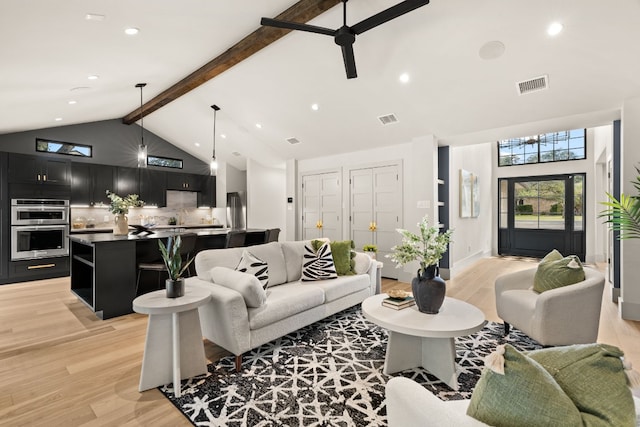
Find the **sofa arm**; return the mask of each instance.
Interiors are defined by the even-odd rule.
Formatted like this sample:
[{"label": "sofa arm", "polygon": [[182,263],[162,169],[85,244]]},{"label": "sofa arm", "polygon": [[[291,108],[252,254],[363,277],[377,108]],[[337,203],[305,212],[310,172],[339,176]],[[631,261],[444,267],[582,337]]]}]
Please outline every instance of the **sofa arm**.
[{"label": "sofa arm", "polygon": [[239,292],[196,277],[191,277],[186,279],[185,285],[204,288],[211,292],[212,298],[209,302],[199,308],[199,315],[203,334],[205,338],[236,355],[240,355],[246,351],[250,350],[250,333],[248,313],[244,299]]},{"label": "sofa arm", "polygon": [[369,275],[370,285],[370,289],[371,295],[375,295],[378,289],[377,284],[377,264],[376,260],[371,259],[368,255],[362,252],[356,252],[355,259],[356,266],[355,269],[356,273],[361,274],[365,274]]},{"label": "sofa arm", "polygon": [[466,415],[466,409],[469,401],[443,401],[415,381],[402,377],[394,377],[386,384],[386,402],[388,423],[389,427],[426,427],[431,426],[435,427],[450,426],[485,426],[486,424]]},{"label": "sofa arm", "polygon": [[525,290],[531,288],[533,285],[534,277],[538,267],[536,267],[504,274],[496,278],[495,283],[495,293],[497,297],[506,291],[519,289],[520,290]]}]

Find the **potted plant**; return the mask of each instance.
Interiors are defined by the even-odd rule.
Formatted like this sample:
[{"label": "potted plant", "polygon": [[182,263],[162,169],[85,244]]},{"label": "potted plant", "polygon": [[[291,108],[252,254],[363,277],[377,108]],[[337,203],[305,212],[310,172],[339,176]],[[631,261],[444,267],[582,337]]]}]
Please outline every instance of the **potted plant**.
[{"label": "potted plant", "polygon": [[184,295],[184,281],[182,275],[187,269],[193,260],[193,257],[183,263],[182,257],[180,253],[181,241],[180,235],[168,237],[166,247],[162,240],[158,240],[158,243],[162,258],[167,270],[169,277],[165,282],[167,298],[176,298]]},{"label": "potted plant", "polygon": [[640,238],[640,169],[636,167],[638,175],[632,183],[638,192],[637,196],[631,196],[623,194],[620,195],[620,201],[607,192],[609,201],[601,203],[608,208],[602,212],[599,217],[607,217],[606,221],[612,230],[620,232],[619,239]]},{"label": "potted plant", "polygon": [[144,202],[140,200],[138,194],[130,194],[125,197],[124,198],[108,190],[107,189],[106,194],[110,200],[109,211],[115,215],[114,225],[115,223],[113,234],[116,235],[124,235],[128,234],[128,219],[127,215],[130,207],[140,207],[144,206]]},{"label": "potted plant", "polygon": [[418,261],[420,266],[417,272],[417,276],[412,280],[412,292],[419,310],[429,314],[437,314],[444,301],[446,289],[444,280],[439,277],[439,268],[437,264],[448,248],[453,230],[442,232],[435,226],[430,226],[426,214],[418,224],[420,233],[416,234],[404,229],[396,229],[402,236],[402,243],[391,248],[392,253],[386,256],[396,263],[396,269],[412,261]]},{"label": "potted plant", "polygon": [[372,259],[376,259],[376,255],[378,248],[377,250],[377,245],[371,244],[366,244],[364,245],[363,246],[363,251],[369,255]]}]

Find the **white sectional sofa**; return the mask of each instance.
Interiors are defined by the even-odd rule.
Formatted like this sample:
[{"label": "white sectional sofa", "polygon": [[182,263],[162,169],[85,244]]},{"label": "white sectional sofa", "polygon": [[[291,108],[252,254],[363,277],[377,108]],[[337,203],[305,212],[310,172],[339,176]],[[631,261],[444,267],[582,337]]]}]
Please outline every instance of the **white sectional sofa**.
[{"label": "white sectional sofa", "polygon": [[[243,353],[361,302],[376,291],[376,264],[366,254],[356,253],[356,275],[340,276],[336,279],[308,282],[300,282],[304,245],[310,241],[276,242],[242,248],[216,249],[202,251],[197,254],[195,264],[197,277],[186,278],[186,286],[196,286],[209,289],[213,300],[198,309],[204,337],[236,355],[236,369],[240,369]],[[259,259],[268,263],[269,282],[266,301],[258,307],[248,307],[242,292],[213,282],[211,272],[214,267],[236,268],[245,249]]]}]

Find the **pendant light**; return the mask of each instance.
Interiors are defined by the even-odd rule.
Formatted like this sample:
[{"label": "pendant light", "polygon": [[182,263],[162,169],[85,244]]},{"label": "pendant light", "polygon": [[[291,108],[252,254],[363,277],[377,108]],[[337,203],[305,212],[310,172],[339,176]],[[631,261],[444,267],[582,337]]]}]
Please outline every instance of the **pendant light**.
[{"label": "pendant light", "polygon": [[135,85],[136,88],[140,88],[140,117],[141,139],[138,149],[137,164],[138,168],[147,168],[147,147],[144,143],[144,137],[143,114],[143,89],[146,85],[146,83],[139,83]]},{"label": "pendant light", "polygon": [[216,114],[221,108],[214,104],[215,105],[210,105],[214,112],[213,127],[213,146],[212,157],[210,165],[210,176],[214,176],[218,167],[216,156]]}]

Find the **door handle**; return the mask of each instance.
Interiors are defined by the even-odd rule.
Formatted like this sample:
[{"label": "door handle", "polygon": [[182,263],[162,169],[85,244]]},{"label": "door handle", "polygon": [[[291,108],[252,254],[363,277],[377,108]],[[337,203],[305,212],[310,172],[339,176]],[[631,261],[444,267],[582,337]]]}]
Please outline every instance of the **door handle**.
[{"label": "door handle", "polygon": [[320,220],[319,219],[316,223],[316,228],[321,229],[322,229],[323,225],[322,221]]},{"label": "door handle", "polygon": [[377,230],[377,226],[375,222],[370,222],[369,225],[369,230],[372,231],[372,232]]}]

